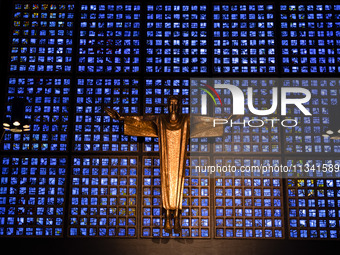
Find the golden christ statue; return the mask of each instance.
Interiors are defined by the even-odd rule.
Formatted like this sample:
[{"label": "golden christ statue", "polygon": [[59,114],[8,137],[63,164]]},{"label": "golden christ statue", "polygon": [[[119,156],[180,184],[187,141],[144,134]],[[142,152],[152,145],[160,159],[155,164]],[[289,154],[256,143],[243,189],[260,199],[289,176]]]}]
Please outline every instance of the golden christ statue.
[{"label": "golden christ statue", "polygon": [[168,114],[137,116],[122,116],[113,109],[105,108],[105,110],[110,117],[116,120],[124,121],[124,135],[151,137],[158,137],[160,161],[161,181],[162,204],[166,212],[166,218],[164,226],[166,232],[171,233],[171,212],[174,216],[174,229],[175,233],[179,233],[181,229],[180,220],[180,210],[182,210],[182,205],[184,182],[184,173],[190,129],[190,120],[196,124],[191,127],[191,138],[200,137],[211,137],[222,136],[223,132],[223,125],[214,128],[212,123],[213,119],[210,117],[197,117],[190,118],[189,114],[180,114],[179,98],[173,97],[168,98]]}]

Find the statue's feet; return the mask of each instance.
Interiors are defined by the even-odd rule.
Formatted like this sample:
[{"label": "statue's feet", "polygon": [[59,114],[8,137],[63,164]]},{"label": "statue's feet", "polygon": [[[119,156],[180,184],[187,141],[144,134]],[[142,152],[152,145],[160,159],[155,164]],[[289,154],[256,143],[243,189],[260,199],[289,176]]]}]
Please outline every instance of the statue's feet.
[{"label": "statue's feet", "polygon": [[164,228],[165,232],[169,233],[170,235],[172,231],[171,230],[170,220],[168,217],[165,222]]},{"label": "statue's feet", "polygon": [[181,233],[181,228],[180,221],[179,217],[176,217],[175,220],[174,228],[174,232],[177,234]]}]

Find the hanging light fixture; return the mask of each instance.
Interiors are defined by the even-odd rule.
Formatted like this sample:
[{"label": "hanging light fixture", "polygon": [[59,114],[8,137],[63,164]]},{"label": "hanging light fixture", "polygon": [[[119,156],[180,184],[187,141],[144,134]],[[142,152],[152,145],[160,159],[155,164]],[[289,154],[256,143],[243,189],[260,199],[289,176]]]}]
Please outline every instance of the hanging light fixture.
[{"label": "hanging light fixture", "polygon": [[4,130],[6,130],[17,133],[25,131],[30,131],[30,127],[29,122],[25,117],[25,111],[26,99],[22,98],[13,98],[10,102],[11,111],[11,115],[6,117],[3,122],[3,126]]},{"label": "hanging light fixture", "polygon": [[329,107],[329,126],[325,129],[325,133],[322,136],[326,138],[329,138],[333,140],[340,140],[340,107],[336,105],[332,105],[334,106]]}]

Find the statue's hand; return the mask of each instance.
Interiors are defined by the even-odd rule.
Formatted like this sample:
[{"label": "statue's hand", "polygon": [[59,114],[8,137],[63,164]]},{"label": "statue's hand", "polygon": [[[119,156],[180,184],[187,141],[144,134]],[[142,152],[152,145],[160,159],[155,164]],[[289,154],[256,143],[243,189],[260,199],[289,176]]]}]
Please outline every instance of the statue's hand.
[{"label": "statue's hand", "polygon": [[112,118],[116,120],[124,120],[124,117],[120,115],[117,111],[109,108],[106,108],[104,109],[107,114]]}]

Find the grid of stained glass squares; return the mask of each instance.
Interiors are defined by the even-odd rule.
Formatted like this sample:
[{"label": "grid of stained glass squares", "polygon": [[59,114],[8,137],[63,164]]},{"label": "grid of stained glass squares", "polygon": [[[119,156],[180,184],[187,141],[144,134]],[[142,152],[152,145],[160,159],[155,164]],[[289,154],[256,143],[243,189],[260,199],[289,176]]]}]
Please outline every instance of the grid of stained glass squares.
[{"label": "grid of stained glass squares", "polygon": [[[338,171],[336,176],[334,171],[340,167],[340,160],[328,159],[314,159],[310,160],[292,159],[287,159],[287,165],[296,165],[298,170],[302,167],[302,169],[306,169],[306,164],[311,170],[313,167],[313,174],[310,179],[305,175],[301,178],[295,178],[287,179],[287,188],[288,218],[289,238],[294,239],[338,239],[340,227],[340,181]],[[328,171],[328,173],[318,172],[324,166],[329,169],[333,168],[333,172]]]},{"label": "grid of stained glass squares", "polygon": [[239,166],[259,166],[264,165],[279,166],[279,159],[266,159],[236,158],[216,157],[215,160],[216,165],[223,166],[236,166],[236,172],[216,172],[216,176],[214,179],[214,198],[215,228],[215,237],[220,238],[284,238],[282,189],[282,179],[273,175],[264,176],[259,173],[257,177],[254,173],[242,173]]},{"label": "grid of stained glass squares", "polygon": [[228,4],[213,4],[213,69],[214,73],[277,73],[275,51],[274,18],[274,6],[271,4]]},{"label": "grid of stained glass squares", "polygon": [[280,5],[281,35],[281,42],[280,40],[282,59],[282,71],[285,73],[338,73],[339,69],[338,65],[339,57],[340,34],[338,30],[340,26],[340,5],[322,4],[291,4],[289,5]]},{"label": "grid of stained glass squares", "polygon": [[86,236],[99,237],[106,236],[129,237],[136,237],[137,213],[137,157],[74,157],[71,176],[70,218],[68,236]]},{"label": "grid of stained glass squares", "polygon": [[[287,116],[294,114],[298,124],[295,128],[284,128],[284,141],[285,151],[291,153],[340,153],[340,142],[336,140],[332,140],[322,136],[329,127],[330,121],[330,107],[339,104],[340,87],[340,83],[338,79],[320,79],[283,79],[282,83],[284,87],[300,87],[308,89],[311,93],[311,98],[309,102],[304,104],[304,105],[312,115],[310,116],[306,116],[296,107],[292,105],[287,105]],[[296,97],[301,99],[302,95],[299,93],[290,93],[287,97],[292,98]]]},{"label": "grid of stained glass squares", "polygon": [[80,22],[78,60],[78,72],[106,72],[121,73],[140,72],[140,39],[141,35],[140,18],[140,5],[132,4],[81,4]]},{"label": "grid of stained glass squares", "polygon": [[25,110],[25,118],[29,120],[30,127],[30,131],[19,133],[14,133],[6,131],[4,135],[2,149],[7,150],[44,151],[66,151],[68,142],[69,114],[70,86],[70,78],[46,78],[32,77],[28,78],[18,77],[10,77],[8,83],[6,109],[5,116],[10,116],[12,109],[10,99],[17,97],[22,97],[27,99]]},{"label": "grid of stained glass squares", "polygon": [[158,114],[167,113],[167,98],[170,96],[177,96],[180,100],[182,111],[182,113],[189,113],[189,89],[190,79],[157,78],[159,79],[151,78],[147,78],[145,81],[145,101],[144,114]]},{"label": "grid of stained glass squares", "polygon": [[26,4],[16,3],[14,7],[11,32],[10,53],[10,63],[9,65],[10,71],[21,72],[25,71],[34,72],[52,72],[56,71],[63,72],[70,72],[72,68],[73,35],[74,15],[74,4],[49,4],[45,3],[41,4]]},{"label": "grid of stained glass squares", "polygon": [[208,40],[207,33],[207,5],[168,5],[160,5],[147,5],[146,20],[146,72],[155,73],[208,73],[208,55],[207,44]]},{"label": "grid of stained glass squares", "polygon": [[1,168],[0,207],[0,236],[51,237],[57,237],[63,234],[64,209],[66,176],[66,157],[58,157],[22,156],[18,157],[12,156],[1,156]]},{"label": "grid of stained glass squares", "polygon": [[140,85],[138,79],[126,78],[90,78],[86,79],[80,77],[77,81],[77,91],[75,111],[74,151],[99,151],[103,152],[124,151],[138,151],[137,137],[127,136],[123,135],[123,123],[111,119],[103,109],[107,107],[115,110],[124,115],[139,115],[139,89]]},{"label": "grid of stained glass squares", "polygon": [[[199,175],[190,170],[190,166],[185,169],[185,176],[183,196],[183,208],[181,214],[181,224],[182,228],[180,234],[175,234],[172,229],[172,234],[165,232],[163,228],[165,219],[165,212],[162,208],[161,191],[161,183],[160,162],[159,157],[144,157],[143,160],[142,197],[142,207],[141,211],[142,223],[142,230],[141,237],[166,237],[203,238],[210,237],[210,198],[210,180],[209,176]],[[191,163],[192,168],[196,165],[207,165],[210,160],[206,157],[195,158],[191,158],[187,160],[187,166]],[[172,219],[172,227],[174,223]]]}]

